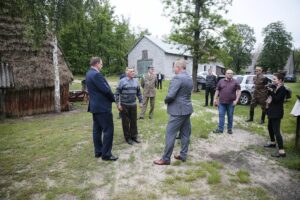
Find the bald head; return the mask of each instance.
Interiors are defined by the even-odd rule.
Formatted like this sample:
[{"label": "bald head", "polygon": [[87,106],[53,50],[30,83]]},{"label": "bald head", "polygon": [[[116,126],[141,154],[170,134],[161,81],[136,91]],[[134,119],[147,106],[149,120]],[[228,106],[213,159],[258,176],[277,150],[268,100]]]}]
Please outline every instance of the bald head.
[{"label": "bald head", "polygon": [[173,67],[174,67],[174,71],[176,75],[177,74],[184,70],[186,70],[187,63],[186,62],[184,59],[178,59],[180,60],[176,60]]},{"label": "bald head", "polygon": [[234,72],[230,69],[227,70],[225,75],[227,79],[232,79],[233,75]]}]

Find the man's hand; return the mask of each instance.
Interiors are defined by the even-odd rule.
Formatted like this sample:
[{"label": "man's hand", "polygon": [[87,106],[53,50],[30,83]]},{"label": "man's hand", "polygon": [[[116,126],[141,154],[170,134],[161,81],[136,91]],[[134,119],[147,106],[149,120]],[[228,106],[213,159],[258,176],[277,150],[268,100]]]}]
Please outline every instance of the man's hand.
[{"label": "man's hand", "polygon": [[124,110],[123,109],[121,105],[117,105],[117,109],[120,111]]},{"label": "man's hand", "polygon": [[235,100],[234,102],[233,100],[233,104],[234,106],[237,105],[238,101],[239,100]]},{"label": "man's hand", "polygon": [[218,102],[219,103],[217,98],[216,100],[215,98],[214,102],[214,106],[218,106]]}]

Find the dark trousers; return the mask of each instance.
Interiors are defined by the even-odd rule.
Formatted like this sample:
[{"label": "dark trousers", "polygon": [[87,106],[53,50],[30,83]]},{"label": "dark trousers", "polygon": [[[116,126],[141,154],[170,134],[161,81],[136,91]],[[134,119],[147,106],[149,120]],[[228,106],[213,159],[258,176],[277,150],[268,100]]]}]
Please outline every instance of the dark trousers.
[{"label": "dark trousers", "polygon": [[214,105],[213,104],[214,96],[215,92],[215,88],[210,87],[206,87],[205,94],[205,105],[208,106],[208,99],[210,94],[210,106]]},{"label": "dark trousers", "polygon": [[113,116],[111,112],[107,113],[93,113],[93,138],[94,148],[95,154],[102,154],[102,157],[109,157],[113,154],[111,152],[112,148],[113,138],[114,131]]},{"label": "dark trousers", "polygon": [[277,119],[269,119],[268,122],[268,129],[271,141],[274,142],[275,142],[275,136],[276,138],[276,139],[278,146],[279,149],[283,149],[283,141],[282,136],[280,132],[280,127],[281,119],[279,118],[275,118]]},{"label": "dark trousers", "polygon": [[158,80],[157,90],[158,89],[162,89],[162,80]]},{"label": "dark trousers", "polygon": [[137,138],[138,133],[137,128],[137,105],[125,105],[123,104],[121,105],[123,109],[121,112],[122,121],[122,125],[124,136],[126,140],[132,138],[134,139]]}]

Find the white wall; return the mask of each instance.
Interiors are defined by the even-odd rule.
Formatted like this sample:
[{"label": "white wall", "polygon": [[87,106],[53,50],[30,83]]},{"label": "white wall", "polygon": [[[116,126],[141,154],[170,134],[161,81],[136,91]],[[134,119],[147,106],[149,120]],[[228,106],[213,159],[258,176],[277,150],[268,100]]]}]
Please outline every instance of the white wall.
[{"label": "white wall", "polygon": [[[173,63],[178,59],[184,59],[184,56],[169,54],[165,54],[164,67],[164,71],[161,72],[165,74],[165,78],[168,79],[172,78],[175,75],[173,71]],[[188,56],[187,63],[187,70],[189,74],[192,74],[192,59],[189,57]]]},{"label": "white wall", "polygon": [[162,69],[164,65],[164,51],[162,50],[153,43],[146,38],[144,37],[132,50],[128,55],[128,66],[130,67],[134,67],[137,71],[137,61],[142,59],[142,52],[143,50],[147,50],[148,52],[148,59],[153,59],[153,66],[157,72],[160,70],[164,73],[164,69],[163,71]]},{"label": "white wall", "polygon": [[[218,73],[216,72],[216,68],[217,64],[219,66],[223,66],[223,65],[222,63],[214,62],[210,62],[212,63],[199,64],[198,67],[198,73],[204,71],[208,71],[209,68],[211,68],[213,73]],[[206,70],[205,68],[206,65]]]}]

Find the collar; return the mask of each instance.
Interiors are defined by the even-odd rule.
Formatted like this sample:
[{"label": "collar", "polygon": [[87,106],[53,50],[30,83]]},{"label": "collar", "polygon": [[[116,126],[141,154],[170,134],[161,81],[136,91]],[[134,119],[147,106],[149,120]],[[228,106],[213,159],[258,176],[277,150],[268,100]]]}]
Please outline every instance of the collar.
[{"label": "collar", "polygon": [[97,71],[98,72],[100,72],[99,69],[93,66],[89,67]]}]

